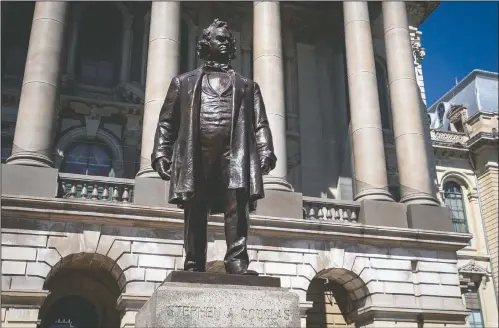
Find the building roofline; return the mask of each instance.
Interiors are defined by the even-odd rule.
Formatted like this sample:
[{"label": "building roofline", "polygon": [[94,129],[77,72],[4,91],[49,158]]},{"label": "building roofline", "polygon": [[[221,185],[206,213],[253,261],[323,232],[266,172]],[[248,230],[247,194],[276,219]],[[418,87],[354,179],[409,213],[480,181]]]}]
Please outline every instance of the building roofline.
[{"label": "building roofline", "polygon": [[499,73],[477,69],[474,69],[466,76],[448,91],[430,106],[428,107],[427,112],[433,112],[438,104],[442,102],[448,101],[451,97],[459,92],[470,83],[478,76],[489,77],[499,79]]}]

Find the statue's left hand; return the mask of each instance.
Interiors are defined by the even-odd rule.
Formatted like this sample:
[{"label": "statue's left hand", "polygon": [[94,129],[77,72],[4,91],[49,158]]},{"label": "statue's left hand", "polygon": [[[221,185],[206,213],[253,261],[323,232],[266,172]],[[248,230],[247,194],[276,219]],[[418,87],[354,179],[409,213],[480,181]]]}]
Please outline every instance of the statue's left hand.
[{"label": "statue's left hand", "polygon": [[260,159],[260,163],[262,175],[267,175],[271,170],[275,168],[275,163],[271,158],[267,157],[263,157]]}]

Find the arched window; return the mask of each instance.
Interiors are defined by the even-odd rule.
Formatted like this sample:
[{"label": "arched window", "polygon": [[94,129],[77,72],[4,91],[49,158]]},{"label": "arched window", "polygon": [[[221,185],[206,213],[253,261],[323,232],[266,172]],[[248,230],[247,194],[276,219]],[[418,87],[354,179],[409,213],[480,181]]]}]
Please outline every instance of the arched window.
[{"label": "arched window", "polygon": [[103,87],[113,87],[118,83],[121,64],[122,22],[122,14],[112,2],[89,2],[82,13],[76,53],[76,74],[78,81],[84,84]]},{"label": "arched window", "polygon": [[455,232],[467,233],[469,232],[467,223],[466,212],[463,194],[461,186],[457,183],[453,181],[449,181],[444,184],[444,201],[446,206],[451,210],[452,214],[452,221]]},{"label": "arched window", "polygon": [[437,113],[440,126],[441,128],[443,125],[445,111],[445,107],[442,103],[438,105],[437,109]]},{"label": "arched window", "polygon": [[94,142],[86,141],[77,141],[70,146],[67,151],[65,151],[64,161],[61,166],[61,172],[87,175],[98,176],[113,176],[112,163],[112,157],[109,150],[105,145]]}]

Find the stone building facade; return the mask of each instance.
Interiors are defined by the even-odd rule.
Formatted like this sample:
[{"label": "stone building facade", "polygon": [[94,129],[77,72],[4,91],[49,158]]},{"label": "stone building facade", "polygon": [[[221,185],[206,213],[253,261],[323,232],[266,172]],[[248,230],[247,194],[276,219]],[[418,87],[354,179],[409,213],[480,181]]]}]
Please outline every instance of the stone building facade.
[{"label": "stone building facade", "polygon": [[[251,216],[250,267],[266,275],[281,277],[281,284],[300,295],[302,327],[450,327],[490,327],[497,322],[496,296],[488,269],[491,263],[485,240],[494,231],[481,228],[477,196],[467,206],[475,215],[468,231],[454,231],[450,210],[442,206],[436,183],[444,178],[432,163],[441,154],[430,149],[453,148],[438,142],[435,135],[448,132],[428,130],[421,63],[424,52],[417,27],[439,4],[434,2],[37,2],[2,2],[2,61],[2,305],[2,327],[38,327],[70,326],[133,327],[135,314],[170,271],[183,268],[183,212],[165,203],[166,186],[151,169],[149,159],[158,112],[172,77],[200,65],[194,49],[201,32],[216,16],[229,22],[238,42],[234,70],[259,82],[267,108],[277,156],[281,160],[265,181],[267,198],[259,202],[257,212]],[[220,271],[225,247],[222,216],[210,216],[208,252],[209,271]],[[490,177],[481,174],[482,197],[495,188]],[[479,303],[481,323],[469,320]]]},{"label": "stone building facade", "polygon": [[[434,104],[428,108],[431,124],[437,174],[439,196],[443,205],[449,206],[453,212],[453,224],[456,231],[469,232],[476,236],[467,247],[459,252],[462,265],[472,259],[477,271],[488,272],[483,281],[491,281],[496,301],[498,288],[498,235],[497,231],[498,221],[498,187],[499,183],[498,168],[498,102],[497,93],[499,81],[499,74],[475,69],[444,95]],[[498,307],[493,301],[492,292],[481,291],[480,298],[488,301],[483,305]],[[477,315],[479,309],[474,309]]]}]

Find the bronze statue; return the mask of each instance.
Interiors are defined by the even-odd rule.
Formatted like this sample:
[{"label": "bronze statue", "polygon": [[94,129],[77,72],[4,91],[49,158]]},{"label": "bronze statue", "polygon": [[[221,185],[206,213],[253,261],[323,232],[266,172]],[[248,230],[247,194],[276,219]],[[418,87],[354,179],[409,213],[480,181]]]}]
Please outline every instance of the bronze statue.
[{"label": "bronze statue", "polygon": [[229,63],[235,57],[235,40],[225,21],[216,20],[205,30],[197,46],[198,57],[205,62],[200,68],[173,78],[160,113],[152,157],[152,166],[164,180],[170,180],[169,202],[185,209],[184,247],[187,252],[183,270],[205,272],[207,241],[207,218],[209,213],[224,213],[227,250],[224,260],[226,271],[231,274],[258,275],[254,270],[248,270],[247,240],[249,223],[249,212],[255,209],[256,201],[264,197],[263,176],[275,167],[276,159],[274,154],[272,138],[260,89],[257,83],[234,72]]}]

